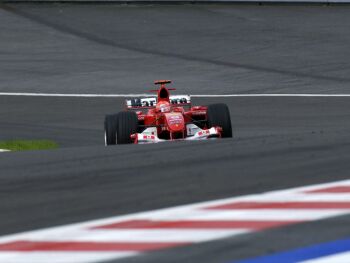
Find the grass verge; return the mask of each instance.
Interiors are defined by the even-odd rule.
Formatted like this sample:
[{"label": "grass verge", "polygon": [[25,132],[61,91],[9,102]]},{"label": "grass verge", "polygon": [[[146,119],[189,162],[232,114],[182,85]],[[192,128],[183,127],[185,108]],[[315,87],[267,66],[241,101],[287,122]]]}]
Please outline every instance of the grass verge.
[{"label": "grass verge", "polygon": [[53,141],[47,140],[10,140],[6,141],[0,141],[0,149],[1,149],[13,151],[36,150],[53,149],[54,149],[58,148],[58,144]]}]

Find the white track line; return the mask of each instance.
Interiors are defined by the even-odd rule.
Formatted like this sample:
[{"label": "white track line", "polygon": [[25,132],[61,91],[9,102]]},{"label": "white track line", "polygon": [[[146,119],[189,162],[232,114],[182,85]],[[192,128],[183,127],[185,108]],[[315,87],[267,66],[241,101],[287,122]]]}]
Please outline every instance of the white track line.
[{"label": "white track line", "polygon": [[[147,97],[152,95],[150,94],[143,93],[139,94],[74,94],[52,93],[18,93],[4,92],[0,92],[0,96],[18,96],[41,97],[75,97],[98,98],[102,98],[135,97]],[[190,97],[206,98],[205,97],[211,98],[210,97],[226,98],[224,97],[350,97],[350,94],[194,94]]]},{"label": "white track line", "polygon": [[139,215],[138,219],[146,219],[166,221],[166,218],[170,218],[173,220],[193,220],[197,221],[204,220],[212,221],[229,220],[236,220],[271,221],[278,220],[276,221],[300,220],[307,221],[338,216],[349,212],[349,209],[309,209],[311,210],[303,209],[254,209],[224,210],[216,209],[215,211],[201,210],[186,211],[186,215],[178,212],[158,213],[151,214],[143,217]]},{"label": "white track line", "polygon": [[219,94],[215,95],[207,94],[200,94],[196,95],[190,95],[193,97],[350,97],[350,94]]},{"label": "white track line", "polygon": [[37,263],[93,263],[105,261],[115,260],[138,254],[135,252],[86,252],[88,251],[80,252],[61,252],[57,251],[53,252],[34,252],[26,253],[10,252],[6,252],[2,251],[0,254],[0,262],[13,263],[30,263],[28,262]]},{"label": "white track line", "polygon": [[19,96],[38,97],[88,97],[97,98],[101,97],[103,98],[107,98],[112,97],[110,98],[117,97],[138,97],[151,96],[151,93],[147,94],[72,94],[52,93],[16,93],[0,92],[0,96]]},{"label": "white track line", "polygon": [[214,229],[216,230],[208,229],[134,229],[118,229],[98,230],[94,230],[92,235],[91,230],[78,229],[74,229],[64,234],[57,232],[52,232],[51,234],[45,233],[30,237],[29,241],[50,242],[50,241],[57,242],[68,242],[74,240],[74,242],[145,242],[149,243],[154,242],[195,242],[195,243],[208,241],[216,239],[220,239],[235,235],[251,232],[253,230],[241,228],[239,229]]},{"label": "white track line", "polygon": [[302,263],[340,263],[349,262],[350,256],[350,252],[342,252],[344,253],[340,253],[327,256],[322,257],[309,260],[305,261],[302,261]]},{"label": "white track line", "polygon": [[0,152],[8,152],[9,150],[4,149],[0,149]]}]

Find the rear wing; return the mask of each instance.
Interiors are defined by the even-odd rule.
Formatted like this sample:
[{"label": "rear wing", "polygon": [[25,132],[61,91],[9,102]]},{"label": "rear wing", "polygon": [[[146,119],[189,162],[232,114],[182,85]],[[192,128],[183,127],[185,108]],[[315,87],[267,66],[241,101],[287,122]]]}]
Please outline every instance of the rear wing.
[{"label": "rear wing", "polygon": [[[134,98],[126,99],[125,104],[127,109],[135,109],[133,110],[142,109],[146,109],[155,108],[157,103],[157,97],[147,97],[143,98]],[[175,106],[191,106],[191,99],[189,95],[178,95],[174,96],[170,96],[169,99],[170,103]]]}]

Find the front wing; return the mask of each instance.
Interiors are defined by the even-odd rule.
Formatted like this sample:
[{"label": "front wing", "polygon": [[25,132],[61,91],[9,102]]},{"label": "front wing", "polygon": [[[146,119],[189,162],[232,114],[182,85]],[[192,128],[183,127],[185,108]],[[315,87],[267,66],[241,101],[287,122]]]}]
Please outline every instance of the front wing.
[{"label": "front wing", "polygon": [[134,141],[135,144],[145,144],[163,142],[179,140],[191,141],[194,140],[205,140],[215,138],[221,138],[221,134],[222,130],[221,127],[213,127],[209,129],[202,129],[197,126],[193,124],[189,124],[187,125],[186,126],[187,130],[187,134],[190,136],[180,139],[168,140],[158,138],[157,132],[157,128],[155,127],[150,127],[146,129],[141,133],[136,133],[131,135],[131,137]]}]

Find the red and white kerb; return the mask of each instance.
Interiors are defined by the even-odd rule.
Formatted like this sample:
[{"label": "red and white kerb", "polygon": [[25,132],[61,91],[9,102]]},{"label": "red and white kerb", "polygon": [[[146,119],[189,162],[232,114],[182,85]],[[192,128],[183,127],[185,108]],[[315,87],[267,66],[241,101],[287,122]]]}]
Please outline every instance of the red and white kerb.
[{"label": "red and white kerb", "polygon": [[350,180],[336,182],[269,192],[181,206],[102,219],[26,232],[0,237],[0,262],[13,263],[26,263],[30,262],[41,263],[76,263],[97,262],[128,257],[151,251],[191,245],[197,243],[216,240],[261,230],[342,215],[350,213]]}]

